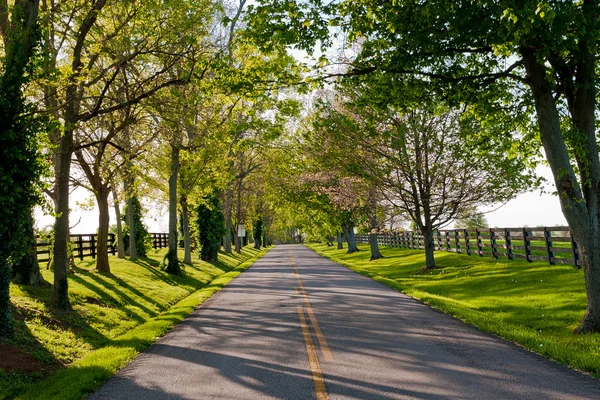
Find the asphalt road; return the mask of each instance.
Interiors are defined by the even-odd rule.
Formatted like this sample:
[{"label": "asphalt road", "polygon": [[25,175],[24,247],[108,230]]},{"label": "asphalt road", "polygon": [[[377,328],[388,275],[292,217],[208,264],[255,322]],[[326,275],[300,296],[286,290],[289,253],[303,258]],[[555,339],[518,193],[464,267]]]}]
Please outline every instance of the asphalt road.
[{"label": "asphalt road", "polygon": [[299,244],[276,247],[108,382],[89,398],[97,399],[359,399],[600,399],[600,382],[470,327],[444,314],[321,257]]}]

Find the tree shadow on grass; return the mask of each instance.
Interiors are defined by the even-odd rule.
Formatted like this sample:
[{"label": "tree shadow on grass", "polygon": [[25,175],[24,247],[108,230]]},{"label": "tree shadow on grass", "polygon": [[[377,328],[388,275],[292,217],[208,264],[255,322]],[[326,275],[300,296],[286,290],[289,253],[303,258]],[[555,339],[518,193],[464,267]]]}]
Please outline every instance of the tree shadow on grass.
[{"label": "tree shadow on grass", "polygon": [[[156,307],[158,311],[164,311],[167,307],[150,297],[131,285],[126,281],[114,274],[108,274],[91,271],[84,269],[77,269],[78,272],[95,281],[101,286],[109,288],[125,301],[141,309],[148,314],[153,316],[157,314],[157,312],[149,309],[134,300],[128,295],[117,288],[119,286]],[[138,265],[139,265],[153,273],[158,274],[158,279],[170,285],[176,286],[179,284],[174,280],[169,278],[169,274],[160,271],[156,271],[151,267],[143,262],[133,261]],[[114,281],[114,283],[109,281],[110,280]]]},{"label": "tree shadow on grass", "polygon": [[[158,313],[142,305],[121,291],[116,289],[116,285],[108,284],[106,280],[99,279],[100,285],[95,284],[78,276],[73,276],[71,279],[91,291],[98,295],[103,303],[109,306],[117,309],[130,316],[139,323],[144,323],[147,319],[139,315],[130,309],[122,305],[124,302],[140,309],[150,316],[154,316]],[[86,275],[97,281],[91,272],[83,271],[78,273],[82,275]],[[117,299],[106,291],[106,289],[109,289],[117,295]]]},{"label": "tree shadow on grass", "polygon": [[[43,311],[22,307],[16,307],[17,311],[22,315],[23,320],[39,318],[44,326],[61,331],[69,331],[74,335],[90,345],[94,348],[99,348],[106,344],[109,339],[104,335],[90,325],[90,324],[80,313],[75,310],[63,310],[56,307],[52,298],[52,288],[40,288],[22,287],[21,289],[31,297],[36,298],[44,304]],[[38,297],[40,290],[47,291],[44,295]]]},{"label": "tree shadow on grass", "polygon": [[[5,372],[0,368],[0,398],[13,398],[22,393],[25,387],[44,378],[50,373],[55,370],[62,367],[62,363],[57,360],[52,353],[45,348],[35,337],[29,328],[25,323],[25,316],[21,313],[21,309],[15,306],[14,311],[15,320],[13,324],[14,330],[14,340],[4,340],[0,342],[5,344],[14,346],[17,351],[25,353],[25,358],[29,356],[33,358],[25,370],[18,368]],[[9,360],[4,360],[7,365],[14,364]],[[3,354],[3,357],[10,357],[10,355]],[[11,360],[16,362],[20,360]]]},{"label": "tree shadow on grass", "polygon": [[92,393],[113,375],[114,371],[107,367],[91,366],[71,366],[60,371],[52,375],[49,379],[34,386],[29,391],[24,394],[23,399],[61,398],[57,396],[72,398],[81,398],[86,395]]},{"label": "tree shadow on grass", "polygon": [[109,339],[95,329],[76,311],[66,311],[55,308],[51,299],[52,288],[48,287],[37,288],[22,286],[21,290],[31,297],[39,300],[45,306],[42,310],[17,304],[13,306],[14,323],[13,321],[14,332],[13,339],[1,341],[13,346],[24,353],[24,357],[31,355],[34,361],[38,361],[36,371],[31,368],[25,372],[17,370],[6,372],[0,371],[0,398],[10,399],[22,394],[27,388],[65,366],[46,346],[39,341],[28,325],[27,321],[40,320],[32,324],[41,324],[47,329],[59,332],[70,332],[78,338],[95,348],[99,348],[109,343]]}]

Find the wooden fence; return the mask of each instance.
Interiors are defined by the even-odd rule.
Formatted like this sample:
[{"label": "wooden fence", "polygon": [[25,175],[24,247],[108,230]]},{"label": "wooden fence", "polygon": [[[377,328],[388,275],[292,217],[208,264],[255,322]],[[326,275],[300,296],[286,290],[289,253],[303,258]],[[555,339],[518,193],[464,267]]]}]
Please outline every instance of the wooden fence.
[{"label": "wooden fence", "polygon": [[[90,257],[95,258],[97,254],[97,242],[98,244],[97,234],[71,234],[70,239],[72,247],[73,256],[82,260],[86,257]],[[36,245],[36,251],[38,262],[49,262],[51,250],[51,243],[42,239],[38,239]],[[168,233],[150,233],[152,241],[152,246],[154,249],[168,247]],[[115,255],[117,251],[117,246],[115,234],[109,232],[108,237],[108,248],[109,254]]]},{"label": "wooden fence", "polygon": [[152,247],[155,249],[159,249],[164,247],[168,247],[168,233],[150,233],[152,241]]},{"label": "wooden fence", "polygon": [[[518,258],[524,259],[530,262],[535,260],[546,261],[551,265],[560,264],[569,264],[581,269],[581,262],[579,250],[568,227],[544,227],[526,228],[494,228],[441,230],[434,233],[435,250],[446,251],[470,255],[489,256],[496,258],[505,257],[511,260]],[[378,234],[378,243],[383,246],[397,247],[411,249],[424,249],[424,240],[421,234],[409,231]],[[368,243],[368,235],[356,235],[358,243]]]}]

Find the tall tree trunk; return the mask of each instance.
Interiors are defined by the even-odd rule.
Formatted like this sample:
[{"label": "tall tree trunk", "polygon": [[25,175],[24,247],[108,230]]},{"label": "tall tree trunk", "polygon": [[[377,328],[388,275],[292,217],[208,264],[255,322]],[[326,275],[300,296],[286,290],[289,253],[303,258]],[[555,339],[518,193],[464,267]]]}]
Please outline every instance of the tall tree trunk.
[{"label": "tall tree trunk", "polygon": [[434,257],[435,243],[433,233],[433,229],[425,227],[427,228],[422,229],[421,232],[424,238],[425,258],[425,269],[432,269],[436,267],[435,259]]},{"label": "tall tree trunk", "polygon": [[588,176],[583,180],[584,188],[580,187],[574,172],[561,130],[561,121],[556,103],[553,97],[552,87],[546,78],[547,72],[546,66],[539,61],[534,49],[527,48],[522,50],[522,54],[529,83],[534,99],[542,144],[549,164],[552,170],[563,213],[573,233],[574,240],[578,243],[584,272],[587,297],[586,313],[576,333],[600,332],[600,248],[598,244],[600,240],[598,193],[600,186],[598,159],[598,148],[596,144],[595,130],[594,57],[590,54],[582,59],[578,69],[577,83],[580,86],[575,93],[577,99],[575,103],[583,109],[574,110],[577,114],[573,119],[579,134],[585,136],[585,160],[577,160],[583,170],[588,172]]},{"label": "tall tree trunk", "polygon": [[114,211],[115,211],[117,230],[117,241],[118,251],[117,255],[119,259],[125,259],[125,251],[124,247],[123,236],[121,216],[119,201],[115,190],[113,190]]},{"label": "tall tree trunk", "polygon": [[19,284],[27,285],[36,287],[49,284],[44,279],[40,272],[39,265],[37,258],[37,249],[34,228],[33,210],[28,216],[26,229],[28,250],[19,261],[13,267],[13,282]]},{"label": "tall tree trunk", "polygon": [[231,187],[228,187],[226,194],[224,211],[225,221],[225,226],[226,232],[224,238],[224,251],[230,253],[232,252],[232,237],[231,233],[232,229],[232,215],[233,195],[233,191]]},{"label": "tall tree trunk", "polygon": [[241,202],[242,180],[238,178],[237,191],[236,214],[236,225],[234,230],[235,234],[235,251],[241,254],[242,243],[242,239],[239,235],[238,228],[241,223]]},{"label": "tall tree trunk", "polygon": [[185,264],[192,265],[191,246],[191,240],[189,220],[189,213],[187,200],[187,196],[182,195],[180,201],[182,220],[182,224],[184,239],[184,259],[183,261]]},{"label": "tall tree trunk", "polygon": [[[133,184],[133,178],[130,173],[125,182],[125,192],[127,196],[127,213],[126,217],[128,222],[129,230],[129,249],[128,249],[130,260],[134,261],[138,259],[136,239],[135,230],[135,219],[133,207],[134,207]],[[131,171],[131,164],[130,167],[129,171]]]},{"label": "tall tree trunk", "polygon": [[342,232],[338,232],[337,235],[337,249],[343,249],[343,234]]},{"label": "tall tree trunk", "polygon": [[379,250],[378,239],[378,233],[376,232],[371,232],[369,235],[369,240],[371,255],[370,260],[375,260],[379,259],[384,257],[383,256]]},{"label": "tall tree trunk", "polygon": [[371,253],[371,257],[370,260],[374,260],[384,258],[379,249],[378,239],[378,235],[377,231],[378,231],[377,217],[374,209],[370,221],[371,228],[371,232],[369,235],[369,241]]},{"label": "tall tree trunk", "polygon": [[67,129],[61,137],[59,155],[57,168],[57,214],[54,227],[53,262],[54,272],[54,300],[57,306],[62,309],[70,309],[70,304],[68,296],[68,286],[67,273],[70,261],[68,252],[69,230],[69,193],[70,169],[73,150],[73,129]]},{"label": "tall tree trunk", "polygon": [[179,262],[177,252],[178,248],[177,215],[177,185],[180,163],[180,148],[176,145],[171,145],[171,161],[169,183],[169,232],[168,243],[167,264],[166,271],[172,274],[178,275],[180,272]]},{"label": "tall tree trunk", "polygon": [[360,251],[359,250],[356,243],[356,239],[354,231],[354,223],[351,221],[344,225],[343,224],[343,229],[346,240],[348,244],[348,248],[347,253],[348,254]]},{"label": "tall tree trunk", "polygon": [[110,268],[108,254],[108,242],[109,218],[109,206],[108,197],[110,192],[104,188],[99,189],[101,190],[96,190],[96,198],[99,210],[99,223],[96,262],[96,271],[104,273],[111,273]]}]

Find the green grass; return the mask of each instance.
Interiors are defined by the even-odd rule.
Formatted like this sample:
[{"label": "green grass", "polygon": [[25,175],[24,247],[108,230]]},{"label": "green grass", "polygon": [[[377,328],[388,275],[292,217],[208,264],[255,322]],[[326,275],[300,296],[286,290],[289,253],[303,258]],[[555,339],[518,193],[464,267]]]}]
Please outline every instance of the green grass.
[{"label": "green grass", "polygon": [[[205,263],[194,256],[194,265],[184,267],[182,276],[172,276],[161,270],[159,266],[167,250],[150,251],[149,257],[133,262],[110,257],[112,275],[107,275],[94,272],[94,260],[88,259],[78,262],[73,274],[69,275],[70,299],[74,310],[67,312],[52,307],[52,287],[35,288],[19,285],[11,285],[11,295],[16,317],[14,339],[9,342],[44,363],[45,369],[39,373],[29,374],[0,372],[0,399],[79,399],[97,388],[144,349],[192,312],[197,306],[221,288],[266,252],[245,247],[240,255],[220,254],[219,263]],[[52,283],[52,272],[43,270],[44,278]]]},{"label": "green grass", "polygon": [[369,261],[370,253],[367,245],[360,245],[361,252],[348,254],[331,246],[307,245],[318,253],[392,288],[403,292],[481,329],[522,345],[528,349],[576,369],[588,372],[600,379],[600,334],[588,335],[574,335],[573,331],[584,315],[586,302],[583,272],[567,265],[552,265],[542,262],[529,263],[523,260],[498,260],[436,251],[437,270],[423,272],[425,254],[421,251],[382,247],[383,259]]}]

